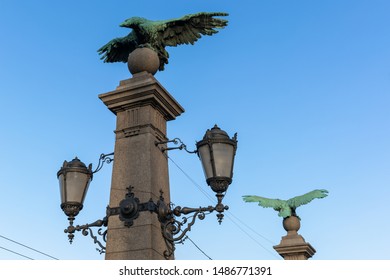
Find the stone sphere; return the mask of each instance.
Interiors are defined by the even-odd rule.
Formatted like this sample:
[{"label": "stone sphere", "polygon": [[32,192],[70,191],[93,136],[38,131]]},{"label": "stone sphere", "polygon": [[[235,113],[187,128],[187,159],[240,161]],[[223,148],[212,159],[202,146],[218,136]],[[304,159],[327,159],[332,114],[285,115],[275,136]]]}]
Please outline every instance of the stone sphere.
[{"label": "stone sphere", "polygon": [[297,232],[300,228],[300,221],[298,217],[294,216],[290,216],[290,217],[284,219],[283,221],[283,225],[284,229],[288,232]]},{"label": "stone sphere", "polygon": [[137,48],[137,49],[130,53],[128,59],[128,68],[131,74],[135,75],[133,74],[139,73],[145,71],[153,75],[156,73],[159,67],[160,63],[158,56],[156,52],[148,48]]}]

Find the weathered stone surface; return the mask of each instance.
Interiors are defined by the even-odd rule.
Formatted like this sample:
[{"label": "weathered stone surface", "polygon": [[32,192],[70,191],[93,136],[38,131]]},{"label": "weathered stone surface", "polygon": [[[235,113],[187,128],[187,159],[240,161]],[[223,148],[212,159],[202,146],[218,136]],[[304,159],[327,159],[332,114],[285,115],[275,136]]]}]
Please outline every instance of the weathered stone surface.
[{"label": "weathered stone surface", "polygon": [[[164,191],[164,198],[168,203],[170,199],[167,158],[155,145],[155,141],[166,140],[166,122],[174,119],[185,111],[150,73],[143,72],[134,75],[131,79],[122,81],[115,91],[106,93],[99,96],[106,106],[116,115],[117,119],[115,134],[116,136],[110,199],[109,207],[117,207],[127,192],[127,187],[134,186],[133,193],[139,198],[141,203],[146,202],[151,198],[156,202],[160,195],[160,190]],[[128,228],[115,216],[109,217],[106,251],[106,259],[164,259],[164,253],[166,245],[161,233],[161,227],[156,215],[149,212],[141,212],[132,227]]]},{"label": "weathered stone surface", "polygon": [[160,63],[160,61],[156,52],[148,48],[138,48],[129,54],[128,61],[128,68],[131,74],[135,75],[133,74],[139,73],[145,71],[153,75],[156,73],[159,67]]}]

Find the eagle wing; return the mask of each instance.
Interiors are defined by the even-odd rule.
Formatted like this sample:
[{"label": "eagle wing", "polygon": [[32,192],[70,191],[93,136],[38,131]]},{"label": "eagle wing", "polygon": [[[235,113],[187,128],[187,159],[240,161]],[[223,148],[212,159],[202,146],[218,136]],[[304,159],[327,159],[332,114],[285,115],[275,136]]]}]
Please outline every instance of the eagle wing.
[{"label": "eagle wing", "polygon": [[266,208],[273,208],[277,211],[279,211],[283,206],[284,203],[285,205],[285,201],[278,199],[271,199],[259,196],[252,195],[246,195],[242,197],[245,202],[258,202],[258,205],[263,207]]},{"label": "eagle wing", "polygon": [[271,199],[258,196],[252,196],[246,195],[242,197],[245,202],[256,202],[260,203],[258,205],[263,207],[266,208],[272,208],[280,213],[277,215],[284,218],[291,216],[291,208],[290,208],[285,200],[277,199]]},{"label": "eagle wing", "polygon": [[164,46],[176,46],[180,44],[193,44],[203,35],[212,35],[218,32],[217,28],[222,28],[227,25],[228,21],[220,18],[213,18],[216,16],[228,16],[228,13],[210,13],[203,12],[199,13],[187,15],[181,18],[174,19],[163,21],[157,21],[153,22],[154,27]]},{"label": "eagle wing", "polygon": [[329,191],[322,189],[319,190],[314,190],[310,192],[300,196],[297,196],[288,200],[287,201],[287,202],[290,207],[295,209],[296,208],[302,205],[307,204],[316,198],[323,198],[327,196]]},{"label": "eagle wing", "polygon": [[104,62],[127,62],[129,53],[130,53],[136,49],[138,45],[136,35],[133,30],[130,34],[124,37],[116,38],[110,41],[99,49],[98,52]]}]

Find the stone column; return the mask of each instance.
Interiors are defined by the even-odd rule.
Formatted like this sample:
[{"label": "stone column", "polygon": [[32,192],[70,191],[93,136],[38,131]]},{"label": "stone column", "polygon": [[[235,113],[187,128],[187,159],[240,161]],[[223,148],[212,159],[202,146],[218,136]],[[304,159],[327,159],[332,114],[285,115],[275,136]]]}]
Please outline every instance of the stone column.
[{"label": "stone column", "polygon": [[314,255],[316,251],[310,244],[306,242],[302,236],[297,233],[300,227],[300,221],[298,217],[294,216],[290,216],[290,217],[283,219],[283,228],[287,231],[287,235],[283,237],[280,244],[273,248],[286,260],[306,260]]},{"label": "stone column", "polygon": [[[118,207],[121,200],[125,198],[128,186],[134,187],[133,192],[139,199],[141,203],[146,202],[151,199],[156,202],[159,198],[161,189],[166,202],[170,201],[167,157],[155,145],[155,141],[167,140],[166,133],[166,122],[174,119],[185,111],[178,103],[161,85],[150,72],[156,71],[146,71],[133,73],[133,77],[127,80],[121,81],[119,86],[114,91],[99,95],[104,104],[116,115],[116,121],[114,158],[109,207]],[[109,217],[106,250],[106,260],[120,259],[149,260],[164,259],[164,252],[167,248],[161,232],[161,227],[156,214],[144,210],[139,216],[131,227],[126,227],[122,221],[116,216]],[[147,64],[141,56],[141,62]]]}]

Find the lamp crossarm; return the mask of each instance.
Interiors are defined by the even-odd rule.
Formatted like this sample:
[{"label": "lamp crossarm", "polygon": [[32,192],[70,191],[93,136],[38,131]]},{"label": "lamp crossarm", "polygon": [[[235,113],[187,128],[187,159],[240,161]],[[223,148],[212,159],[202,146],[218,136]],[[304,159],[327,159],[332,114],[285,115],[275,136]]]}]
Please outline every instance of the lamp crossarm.
[{"label": "lamp crossarm", "polygon": [[64,230],[65,233],[74,233],[75,231],[79,231],[91,228],[92,227],[98,227],[107,226],[107,217],[103,217],[105,218],[97,220],[95,222],[88,224],[73,226],[74,225],[69,225],[67,229]]},{"label": "lamp crossarm", "polygon": [[210,213],[214,211],[215,209],[216,208],[212,206],[195,208],[177,206],[177,207],[174,208],[173,213],[175,216],[180,217],[181,215],[182,214],[187,215],[195,212],[200,213],[208,212]]},{"label": "lamp crossarm", "polygon": [[102,230],[101,226],[107,227],[108,220],[107,216],[102,219],[96,220],[95,222],[88,224],[73,226],[72,222],[68,227],[68,228],[63,231],[68,234],[70,244],[71,243],[72,243],[74,236],[73,232],[74,233],[77,231],[81,231],[84,236],[90,235],[96,245],[97,244],[100,248],[100,249],[96,248],[96,250],[100,252],[100,254],[105,253],[106,247],[99,241],[97,236],[95,236],[91,228],[92,227],[97,227],[101,228],[98,231],[98,235],[102,236],[103,241],[106,242],[107,229],[103,233]]}]

